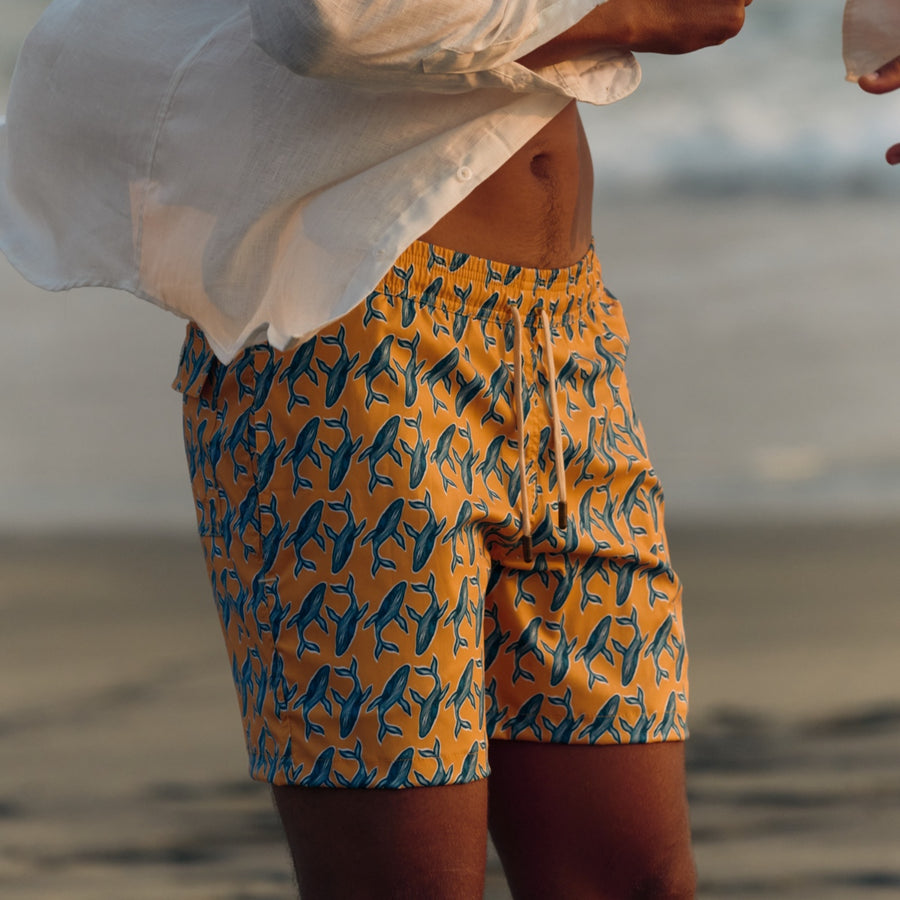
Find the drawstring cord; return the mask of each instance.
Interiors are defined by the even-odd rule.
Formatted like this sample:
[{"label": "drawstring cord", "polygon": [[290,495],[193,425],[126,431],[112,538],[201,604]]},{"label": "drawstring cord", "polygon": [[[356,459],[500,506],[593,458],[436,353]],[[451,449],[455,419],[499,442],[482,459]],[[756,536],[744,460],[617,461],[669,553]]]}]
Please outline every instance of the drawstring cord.
[{"label": "drawstring cord", "polygon": [[519,464],[523,554],[525,562],[532,562],[532,536],[530,520],[530,504],[528,495],[526,467],[523,386],[523,325],[521,316],[517,307],[512,306],[515,327],[514,336],[514,391],[516,410],[516,422]]},{"label": "drawstring cord", "polygon": [[561,428],[557,393],[558,391],[555,363],[553,356],[553,345],[549,318],[546,312],[542,307],[541,312],[544,334],[544,348],[550,382],[550,405],[554,444],[555,465],[557,477],[558,501],[558,526],[561,530],[565,530],[568,524],[567,505],[567,487],[565,477]]},{"label": "drawstring cord", "polygon": [[[525,449],[525,432],[523,338],[524,329],[521,315],[517,307],[512,305],[514,325],[514,393],[516,409],[516,425],[519,461],[523,556],[526,563],[533,561],[532,533],[530,519],[530,505],[527,484],[527,473]],[[558,497],[558,527],[564,531],[568,527],[567,496],[561,428],[557,394],[558,390],[555,363],[553,357],[553,344],[549,318],[545,310],[541,309],[544,349],[550,384],[550,416],[553,435]]]}]

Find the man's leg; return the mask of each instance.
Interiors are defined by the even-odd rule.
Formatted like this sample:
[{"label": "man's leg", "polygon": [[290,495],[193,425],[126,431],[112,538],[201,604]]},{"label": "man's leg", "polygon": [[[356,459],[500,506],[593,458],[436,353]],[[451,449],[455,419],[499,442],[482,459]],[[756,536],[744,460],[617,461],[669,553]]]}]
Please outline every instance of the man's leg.
[{"label": "man's leg", "polygon": [[484,779],[467,784],[403,789],[353,789],[273,787],[273,792],[292,854],[302,900],[365,898],[373,900],[424,900],[479,900],[483,897],[487,838],[487,783]]},{"label": "man's leg", "polygon": [[691,850],[684,773],[684,747],[682,742],[596,746],[549,744],[497,740],[490,743],[490,829],[515,899],[560,897],[575,900],[646,898],[661,900],[693,897],[695,876]]}]

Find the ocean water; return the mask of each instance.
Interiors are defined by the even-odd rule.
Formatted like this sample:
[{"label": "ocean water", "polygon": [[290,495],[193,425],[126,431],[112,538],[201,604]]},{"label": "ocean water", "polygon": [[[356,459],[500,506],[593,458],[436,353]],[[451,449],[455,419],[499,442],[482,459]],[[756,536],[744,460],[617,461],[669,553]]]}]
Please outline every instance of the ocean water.
[{"label": "ocean water", "polygon": [[900,141],[900,96],[871,97],[844,80],[841,50],[842,0],[753,0],[742,33],[724,45],[683,57],[641,56],[644,78],[641,90],[628,101],[588,114],[590,135],[600,178],[630,193],[667,190],[716,194],[765,189],[793,195],[831,193],[900,196],[900,179],[894,178],[888,167],[872,165],[890,144]]},{"label": "ocean water", "polygon": [[[884,149],[900,139],[900,96],[872,97],[844,81],[840,39],[842,0],[753,0],[743,34],[725,45],[685,57],[643,57],[644,83],[636,95],[612,107],[583,109],[596,167],[595,232],[607,284],[625,303],[631,330],[630,379],[656,464],[666,484],[670,518],[868,518],[900,515],[900,353],[900,255],[896,252],[900,202],[900,173],[883,163]],[[0,259],[0,416],[0,529],[157,526],[190,529],[193,515],[180,439],[178,399],[169,389],[183,326],[176,318],[114,291],[81,291],[52,296],[28,286]],[[40,0],[0,0],[0,105],[23,36],[46,4]]]},{"label": "ocean water", "polygon": [[[843,80],[841,49],[842,0],[754,0],[743,33],[725,45],[682,57],[643,55],[644,82],[641,90],[626,102],[584,112],[602,181],[630,192],[667,189],[719,192],[767,186],[789,191],[900,192],[898,181],[882,168],[870,165],[890,143],[900,139],[900,98],[870,98]],[[22,37],[47,4],[46,0],[2,0],[0,7],[0,99],[11,74]]]}]

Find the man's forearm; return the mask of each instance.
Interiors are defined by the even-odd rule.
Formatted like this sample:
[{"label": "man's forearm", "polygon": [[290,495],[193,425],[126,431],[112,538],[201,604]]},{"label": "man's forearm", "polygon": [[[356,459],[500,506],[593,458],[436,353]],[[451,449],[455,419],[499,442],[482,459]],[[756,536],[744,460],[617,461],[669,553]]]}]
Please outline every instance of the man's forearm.
[{"label": "man's forearm", "polygon": [[630,51],[681,54],[724,42],[739,32],[743,24],[745,7],[752,0],[606,0],[574,26],[520,59],[522,64],[535,69],[587,55],[601,48],[616,48]]}]

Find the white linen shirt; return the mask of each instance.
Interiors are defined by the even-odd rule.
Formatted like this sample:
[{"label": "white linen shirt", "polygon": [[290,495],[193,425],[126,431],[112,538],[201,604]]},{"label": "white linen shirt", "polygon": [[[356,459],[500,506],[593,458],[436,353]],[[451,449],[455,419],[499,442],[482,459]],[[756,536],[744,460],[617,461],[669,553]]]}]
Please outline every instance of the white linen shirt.
[{"label": "white linen shirt", "polygon": [[311,333],[364,299],[401,251],[464,198],[572,100],[609,104],[636,89],[641,73],[631,54],[612,50],[533,71],[514,61],[576,23],[599,4],[583,0],[167,0],[54,0],[23,46],[12,81],[6,124],[0,127],[0,248],[28,280],[50,290],[92,285],[121,288],[199,323],[219,359],[228,363],[244,345],[266,338],[278,349]]}]

